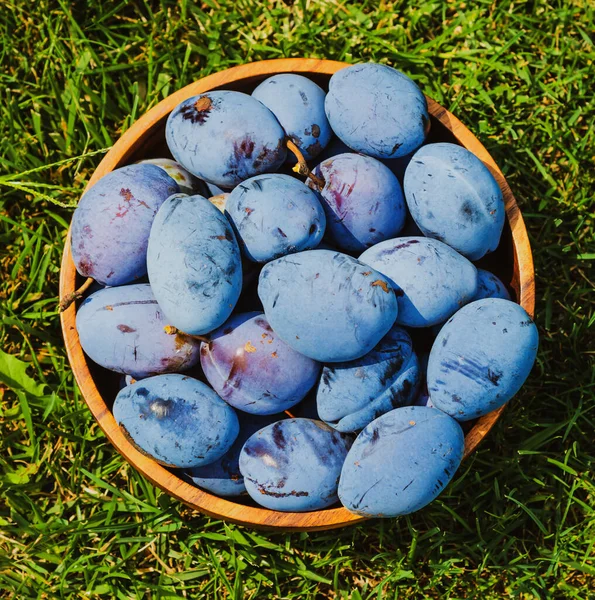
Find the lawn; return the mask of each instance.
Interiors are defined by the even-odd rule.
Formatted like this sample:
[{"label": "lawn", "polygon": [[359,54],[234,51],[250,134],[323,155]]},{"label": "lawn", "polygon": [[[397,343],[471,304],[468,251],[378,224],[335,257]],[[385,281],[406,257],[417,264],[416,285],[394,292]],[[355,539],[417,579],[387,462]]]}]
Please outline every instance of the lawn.
[{"label": "lawn", "polygon": [[[594,327],[595,70],[594,3],[579,1],[354,2],[340,0],[255,2],[244,0],[134,0],[130,1],[4,0],[0,4],[0,301],[0,424],[0,598],[238,598],[595,598],[595,403]],[[537,282],[536,318],[542,339],[538,359],[527,385],[510,404],[500,422],[438,500],[413,516],[321,533],[271,534],[226,524],[191,511],[140,477],[107,442],[75,386],[62,343],[57,306],[59,265],[71,212],[101,156],[135,120],[167,95],[202,76],[233,65],[263,59],[301,56],[388,63],[411,75],[429,95],[450,109],[481,139],[505,173],[524,214],[534,253]]]}]

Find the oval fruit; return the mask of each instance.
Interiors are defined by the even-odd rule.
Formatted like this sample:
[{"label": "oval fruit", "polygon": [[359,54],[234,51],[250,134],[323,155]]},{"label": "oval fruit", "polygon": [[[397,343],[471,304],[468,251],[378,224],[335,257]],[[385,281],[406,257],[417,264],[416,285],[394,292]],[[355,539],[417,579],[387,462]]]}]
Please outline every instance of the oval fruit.
[{"label": "oval fruit", "polygon": [[400,406],[409,404],[416,395],[420,376],[418,362],[409,334],[401,327],[395,325],[371,352],[359,359],[344,363],[336,363],[324,366],[317,392],[317,407],[320,418],[339,431],[348,432],[359,430],[381,415]]},{"label": "oval fruit", "polygon": [[103,285],[115,286],[129,283],[144,276],[147,271],[146,257],[149,234],[153,220],[162,203],[171,195],[180,191],[177,183],[160,168],[154,165],[130,165],[113,171],[104,176],[88,191],[83,195],[73,215],[71,226],[71,252],[78,272],[85,277],[91,277]]},{"label": "oval fruit", "polygon": [[270,77],[257,86],[252,93],[252,97],[257,99],[271,110],[289,137],[298,147],[307,161],[315,157],[324,149],[330,140],[332,132],[325,113],[324,103],[326,94],[322,88],[308,78],[300,75],[285,73]]},{"label": "oval fruit", "polygon": [[282,256],[314,248],[320,243],[325,232],[326,220],[324,212],[316,194],[302,182],[288,175],[276,174],[267,174],[254,177],[241,183],[231,193],[226,204],[226,212],[233,224],[243,250],[248,259],[255,262],[263,263]]},{"label": "oval fruit", "polygon": [[239,465],[248,493],[257,503],[267,508],[280,511],[302,511],[319,510],[337,502],[337,488],[338,480],[351,440],[322,422],[308,419],[286,419],[264,428],[248,439],[241,451]]},{"label": "oval fruit", "polygon": [[[406,215],[405,203],[400,184],[389,168],[376,159],[358,154],[349,153],[338,155],[319,164],[313,172],[324,180],[326,185],[319,192],[327,219],[327,230],[332,240],[339,249],[349,252],[360,252],[377,243],[395,237],[403,227]],[[307,184],[314,189],[319,190],[310,180]]]},{"label": "oval fruit", "polygon": [[505,219],[505,208],[501,190],[497,182],[483,162],[467,149],[452,143],[432,143],[424,146],[417,151],[408,165],[405,173],[404,184],[405,195],[411,215],[425,236],[437,239],[447,244],[471,260],[477,260],[498,247]]},{"label": "oval fruit", "polygon": [[275,334],[263,314],[258,312],[233,315],[225,324],[210,335],[210,342],[201,344],[201,364],[207,379],[218,395],[234,407],[245,412],[263,415],[279,413],[290,408],[302,400],[317,381],[321,365],[292,349]]},{"label": "oval fruit", "polygon": [[488,298],[470,303],[459,311],[444,325],[433,344],[429,359],[427,376],[429,394],[434,406],[460,421],[464,421],[484,415],[500,407],[513,397],[522,386],[529,374],[535,360],[538,347],[538,334],[536,326],[523,308],[514,302],[497,298]]},{"label": "oval fruit", "polygon": [[186,470],[182,475],[192,483],[201,488],[220,496],[228,497],[239,496],[247,493],[243,478],[239,468],[239,459],[241,451],[246,441],[255,433],[266,426],[286,418],[286,414],[265,416],[255,415],[239,412],[237,416],[239,421],[239,434],[230,449],[221,457],[215,461],[206,465]]},{"label": "oval fruit", "polygon": [[91,359],[102,367],[137,378],[187,369],[199,361],[199,341],[177,331],[171,327],[157,303],[149,284],[134,284],[126,286],[103,289],[86,298],[79,308],[76,317],[76,326],[82,348]]},{"label": "oval fruit", "polygon": [[224,215],[204,197],[197,195],[184,197],[172,197],[163,204],[156,217],[151,230],[147,255],[147,263],[150,282],[157,301],[172,325],[189,334],[198,335],[210,332],[227,320],[239,298],[242,287],[241,255],[232,227]]},{"label": "oval fruit", "polygon": [[411,153],[420,147],[429,131],[430,123],[427,104],[425,97],[419,88],[408,76],[386,65],[367,63],[350,66],[337,72],[331,77],[325,103],[326,114],[334,132],[347,146],[356,151],[380,159],[398,158]]},{"label": "oval fruit", "polygon": [[350,256],[328,250],[312,250],[277,259],[266,264],[260,273],[258,291],[268,322],[278,336],[296,351],[321,362],[339,362],[358,358],[370,351],[391,328],[397,314],[397,302],[389,281],[384,276]]},{"label": "oval fruit", "polygon": [[464,437],[461,427],[454,419],[434,408],[416,406],[398,408],[383,415],[371,423],[359,434],[349,452],[342,470],[338,491],[340,500],[347,509],[357,514],[370,517],[394,517],[411,513],[422,508],[436,498],[452,478],[461,461],[464,447]]},{"label": "oval fruit", "polygon": [[166,128],[166,138],[168,146],[177,162],[196,176],[223,188],[229,188],[254,175],[275,170],[282,165],[286,157],[285,132],[271,111],[259,101],[246,94],[233,91],[214,91],[189,98],[177,106],[168,117]]},{"label": "oval fruit", "polygon": [[114,402],[113,410],[114,418],[126,436],[140,452],[151,457],[164,466],[186,468],[208,464],[218,459],[229,450],[238,435],[239,427],[236,413],[204,383],[181,374],[170,374],[148,378],[126,387],[119,392]]},{"label": "oval fruit", "polygon": [[474,265],[447,245],[434,239],[421,237],[404,237],[382,242],[365,251],[359,258],[361,262],[369,265],[390,279],[398,301],[398,312],[397,323],[411,327],[427,327],[443,322],[474,297],[477,291],[477,271]]}]

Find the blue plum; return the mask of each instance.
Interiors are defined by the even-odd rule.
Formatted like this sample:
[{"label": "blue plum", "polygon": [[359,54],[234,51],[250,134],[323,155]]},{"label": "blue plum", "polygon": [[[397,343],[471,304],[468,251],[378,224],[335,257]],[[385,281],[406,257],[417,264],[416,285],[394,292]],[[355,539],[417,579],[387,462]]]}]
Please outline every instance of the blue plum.
[{"label": "blue plum", "polygon": [[177,106],[168,117],[166,128],[166,138],[168,146],[177,162],[196,176],[223,188],[233,187],[242,181],[260,173],[275,171],[286,160],[285,132],[271,111],[259,101],[246,94],[234,91],[214,91],[189,98]]},{"label": "blue plum", "polygon": [[133,284],[131,285],[103,289],[85,299],[78,310],[76,317],[76,326],[82,348],[91,359],[102,367],[137,378],[188,369],[199,361],[199,341],[179,332],[169,324],[157,303],[149,284]]},{"label": "blue plum", "polygon": [[197,195],[184,197],[172,197],[163,204],[154,221],[150,236],[147,257],[149,279],[157,301],[172,325],[189,334],[200,335],[214,330],[227,320],[239,298],[242,287],[242,275],[240,250],[230,223],[222,213],[204,197]]},{"label": "blue plum", "polygon": [[372,351],[361,358],[350,362],[325,365],[317,391],[317,401],[318,413],[323,420],[336,429],[343,432],[349,432],[361,429],[379,416],[395,408],[411,403],[416,396],[419,380],[419,364],[409,335],[402,327],[394,326]]},{"label": "blue plum", "polygon": [[126,436],[139,451],[166,466],[182,468],[194,467],[212,463],[228,451],[238,436],[239,426],[237,417],[233,409],[222,400],[205,384],[190,377],[178,374],[171,374],[151,377],[125,387],[118,393],[113,406],[114,418]]},{"label": "blue plum", "polygon": [[418,150],[407,167],[404,180],[405,195],[411,215],[425,236],[437,239],[444,242],[471,260],[477,260],[498,247],[505,219],[505,208],[501,190],[497,182],[483,162],[467,149],[452,143],[435,143],[426,145]]},{"label": "blue plum", "polygon": [[241,412],[237,414],[239,422],[239,434],[230,449],[221,457],[215,461],[206,465],[186,470],[182,475],[192,483],[201,488],[223,497],[232,497],[246,494],[246,488],[239,467],[239,459],[241,451],[246,441],[255,433],[266,426],[288,417],[283,414],[265,416],[253,415]]},{"label": "blue plum", "polygon": [[388,66],[371,63],[350,66],[335,73],[330,79],[329,90],[325,100],[325,108],[328,119],[334,132],[347,146],[356,151],[380,159],[392,159],[406,156],[420,147],[429,131],[430,123],[426,99],[417,85],[406,75]]},{"label": "blue plum", "polygon": [[369,265],[390,279],[398,300],[398,312],[397,323],[411,327],[426,327],[443,322],[474,297],[477,292],[477,271],[474,265],[447,245],[434,239],[419,237],[406,237],[382,242],[365,251],[359,258],[361,262]]},{"label": "blue plum", "polygon": [[337,502],[337,485],[342,466],[352,440],[321,422],[308,419],[286,419],[264,428],[249,438],[241,451],[239,465],[249,495],[258,503],[267,508],[280,511],[306,511],[319,510]]},{"label": "blue plum", "polygon": [[219,396],[237,409],[250,413],[263,415],[279,413],[290,408],[302,400],[317,381],[322,366],[315,361],[293,350],[274,333],[263,314],[258,312],[233,315],[224,325],[210,335],[210,341],[201,345],[201,364],[207,379]]},{"label": "blue plum", "polygon": [[358,436],[352,446],[343,466],[338,491],[340,500],[347,509],[357,514],[370,517],[394,517],[411,513],[424,507],[437,497],[452,478],[459,466],[463,456],[464,436],[460,425],[453,419],[435,408],[413,406],[396,409],[385,414],[369,424]]},{"label": "blue plum", "polygon": [[470,303],[461,309],[444,325],[433,344],[429,359],[427,376],[429,393],[434,406],[461,421],[469,420],[486,414],[502,406],[516,394],[527,378],[535,361],[538,345],[538,334],[536,326],[523,308],[514,302],[498,298],[487,298]]},{"label": "blue plum", "polygon": [[497,276],[490,272],[480,268],[478,268],[478,287],[477,294],[474,296],[473,301],[487,298],[499,298],[508,300],[512,299],[506,287],[503,283]]},{"label": "blue plum", "polygon": [[288,136],[298,147],[307,161],[318,155],[328,143],[332,136],[332,132],[326,116],[324,104],[326,95],[323,89],[311,80],[303,76],[295,74],[280,74],[270,77],[257,86],[251,95],[269,108],[277,118]]},{"label": "blue plum", "polygon": [[103,285],[115,286],[133,282],[147,273],[146,259],[148,239],[153,220],[162,203],[171,195],[179,192],[178,184],[160,168],[154,165],[130,165],[108,173],[83,195],[73,215],[71,227],[71,247],[73,259],[78,272],[85,277],[91,277]]},{"label": "blue plum", "polygon": [[251,261],[263,263],[285,255],[314,248],[320,243],[324,234],[326,223],[325,214],[316,194],[302,182],[289,176],[280,174],[267,174],[253,177],[240,184],[232,191],[226,204],[226,213],[232,222],[246,256]]},{"label": "blue plum", "polygon": [[397,315],[397,301],[388,281],[384,276],[350,256],[327,250],[310,250],[286,257],[279,258],[265,265],[260,273],[258,291],[268,322],[278,336],[296,351],[321,362],[338,362],[356,359],[370,351],[391,328]]},{"label": "blue plum", "polygon": [[197,178],[185,169],[177,162],[171,159],[165,158],[151,158],[139,161],[135,164],[151,164],[159,167],[165,171],[169,176],[177,182],[180,192],[189,195],[199,194],[202,195],[211,195],[205,182]]},{"label": "blue plum", "polygon": [[[327,230],[331,239],[339,249],[349,252],[360,252],[379,242],[395,237],[403,226],[406,215],[406,207],[400,184],[389,168],[377,160],[360,154],[346,153],[324,161],[315,168],[314,173],[325,181],[324,187],[319,191],[327,221]],[[314,189],[318,189],[313,182],[309,180],[308,185]]]}]

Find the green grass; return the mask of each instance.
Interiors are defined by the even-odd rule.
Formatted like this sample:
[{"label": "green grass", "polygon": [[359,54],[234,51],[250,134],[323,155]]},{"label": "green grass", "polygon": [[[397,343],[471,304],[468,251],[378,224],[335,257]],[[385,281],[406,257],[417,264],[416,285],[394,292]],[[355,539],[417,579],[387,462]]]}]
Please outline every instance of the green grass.
[{"label": "green grass", "polygon": [[[595,102],[594,4],[588,0],[540,2],[479,0],[453,3],[312,1],[182,0],[125,1],[5,0],[0,4],[0,255],[1,349],[28,364],[28,378],[15,360],[0,353],[0,426],[0,596],[8,598],[356,598],[595,598],[595,447],[594,290]],[[56,308],[59,265],[71,209],[105,150],[141,115],[171,92],[204,75],[242,62],[286,56],[313,56],[349,61],[384,61],[414,76],[426,93],[445,105],[478,135],[504,171],[524,213],[534,251],[537,279],[537,317],[542,345],[532,376],[477,453],[465,463],[444,495],[413,516],[322,533],[270,534],[230,525],[195,514],[145,481],[116,453],[92,419],[76,387],[65,356]]]}]

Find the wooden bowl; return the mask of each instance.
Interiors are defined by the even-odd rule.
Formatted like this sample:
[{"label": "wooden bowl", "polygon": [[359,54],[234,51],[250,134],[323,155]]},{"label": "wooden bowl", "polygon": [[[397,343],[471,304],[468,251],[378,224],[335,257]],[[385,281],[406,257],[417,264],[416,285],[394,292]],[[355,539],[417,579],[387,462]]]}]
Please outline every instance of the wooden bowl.
[{"label": "wooden bowl", "polygon": [[[365,520],[341,507],[306,513],[281,513],[259,507],[248,499],[229,500],[220,498],[198,489],[135,449],[121,432],[110,410],[117,390],[117,375],[99,367],[87,359],[81,347],[75,326],[75,306],[71,305],[60,317],[68,356],[77,382],[88,406],[112,444],[132,465],[153,483],[191,507],[211,516],[237,523],[262,528],[277,528],[285,531],[300,530],[321,530],[335,528]],[[289,72],[302,73],[326,88],[331,74],[349,65],[340,62],[311,59],[280,59],[241,65],[206,77],[178,91],[161,102],[136,122],[117,142],[103,159],[89,182],[87,189],[110,171],[143,158],[170,156],[166,146],[164,132],[166,119],[173,108],[188,97],[216,89],[230,89],[249,92],[262,80],[274,74]],[[484,266],[499,275],[529,314],[534,315],[534,273],[531,249],[521,214],[505,178],[490,155],[474,135],[454,116],[428,97],[432,126],[430,141],[449,141],[458,143],[471,151],[489,167],[501,187],[505,201],[507,220],[499,249],[483,261]],[[471,424],[465,437],[465,457],[470,454],[493,426],[504,409],[500,408]],[[60,279],[60,296],[64,297],[72,292],[83,282],[77,273],[71,256],[69,231],[64,251]]]}]

